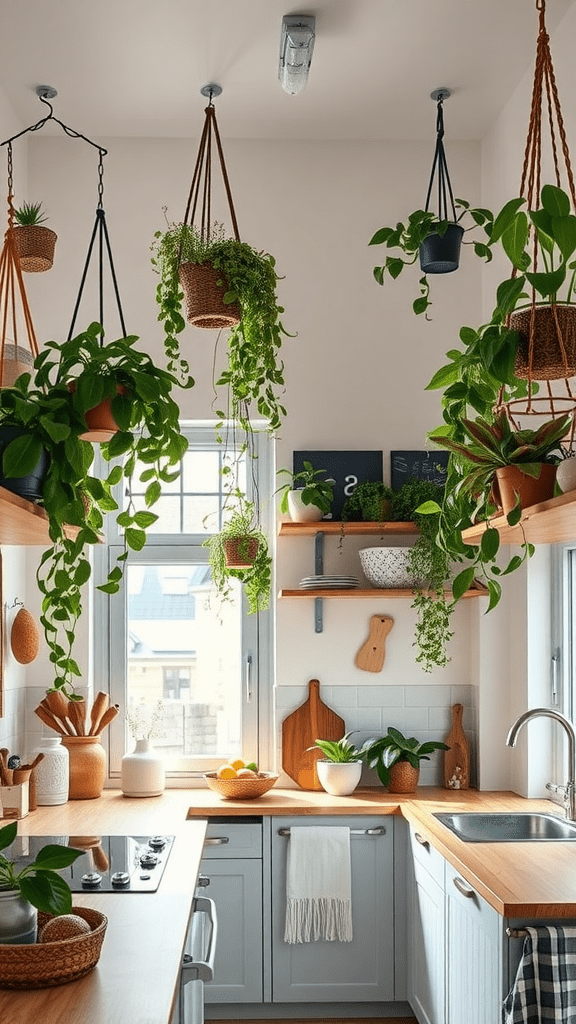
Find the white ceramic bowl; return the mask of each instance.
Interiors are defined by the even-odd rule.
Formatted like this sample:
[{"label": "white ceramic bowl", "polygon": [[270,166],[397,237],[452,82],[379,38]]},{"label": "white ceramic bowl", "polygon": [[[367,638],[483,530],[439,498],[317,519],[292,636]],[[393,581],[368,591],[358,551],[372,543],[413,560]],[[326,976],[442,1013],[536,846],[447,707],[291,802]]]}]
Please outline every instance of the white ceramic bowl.
[{"label": "white ceramic bowl", "polygon": [[382,589],[405,588],[412,588],[415,584],[407,569],[407,560],[408,548],[398,547],[372,547],[363,549],[359,551],[362,569],[367,579],[374,587]]}]

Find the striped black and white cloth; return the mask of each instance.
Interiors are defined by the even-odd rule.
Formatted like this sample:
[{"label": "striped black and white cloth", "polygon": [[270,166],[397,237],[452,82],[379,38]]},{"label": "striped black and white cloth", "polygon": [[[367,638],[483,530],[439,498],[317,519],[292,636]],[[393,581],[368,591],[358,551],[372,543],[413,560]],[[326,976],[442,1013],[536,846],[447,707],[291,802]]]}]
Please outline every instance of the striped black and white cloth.
[{"label": "striped black and white cloth", "polygon": [[560,1024],[576,1024],[576,928],[550,927],[528,927],[522,955],[514,984],[503,1005],[503,1024],[544,1024],[551,1021]]}]

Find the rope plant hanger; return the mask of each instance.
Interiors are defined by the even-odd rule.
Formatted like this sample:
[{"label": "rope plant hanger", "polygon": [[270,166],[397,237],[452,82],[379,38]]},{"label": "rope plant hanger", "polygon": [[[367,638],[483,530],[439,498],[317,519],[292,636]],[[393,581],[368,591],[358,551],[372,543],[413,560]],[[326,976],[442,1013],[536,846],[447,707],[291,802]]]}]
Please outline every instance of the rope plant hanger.
[{"label": "rope plant hanger", "polygon": [[[203,87],[200,93],[210,99],[205,111],[205,118],[183,222],[193,229],[197,212],[199,212],[199,242],[201,248],[209,243],[217,230],[212,223],[212,169],[213,139],[216,144],[222,178],[227,199],[235,240],[240,242],[240,235],[212,97],[221,94],[222,88],[214,83]],[[182,262],[179,267],[179,277],[186,299],[186,319],[195,326],[208,329],[233,327],[241,320],[241,311],[238,302],[225,303],[224,297],[228,288],[222,274],[208,263]]]},{"label": "rope plant hanger", "polygon": [[[570,379],[576,374],[576,308],[575,304],[576,264],[573,259],[576,248],[576,191],[545,21],[545,0],[536,0],[539,22],[532,100],[519,194],[523,198],[530,213],[526,221],[527,245],[530,250],[530,273],[525,273],[530,285],[530,304],[509,314],[506,325],[519,333],[519,344],[515,367],[516,376],[526,381],[526,397],[506,400],[502,388],[498,408],[505,408],[514,427],[519,426],[514,417],[530,415],[556,417],[576,409],[576,393]],[[555,185],[560,190],[564,174],[569,194],[552,193],[550,186],[542,185],[542,137],[544,119],[548,125]],[[518,266],[514,266],[512,280],[518,276]],[[542,113],[543,102],[546,106],[546,119]],[[520,266],[520,273],[527,272],[527,267]]]},{"label": "rope plant hanger", "polygon": [[[12,386],[17,377],[30,370],[39,350],[23,278],[21,263],[16,246],[14,223],[15,212],[13,204],[13,162],[12,145],[8,144],[7,156],[8,162],[8,192],[7,196],[8,222],[0,258],[0,387]],[[23,325],[27,344],[22,344],[18,334]]]},{"label": "rope plant hanger", "polygon": [[419,248],[420,267],[424,273],[443,274],[458,270],[461,242],[464,231],[462,226],[458,224],[453,193],[447,163],[443,140],[444,136],[443,101],[452,94],[446,87],[432,91],[431,97],[437,103],[436,130],[436,145],[426,199],[425,212],[429,211],[435,176],[437,175],[437,196],[439,229],[428,236]]}]

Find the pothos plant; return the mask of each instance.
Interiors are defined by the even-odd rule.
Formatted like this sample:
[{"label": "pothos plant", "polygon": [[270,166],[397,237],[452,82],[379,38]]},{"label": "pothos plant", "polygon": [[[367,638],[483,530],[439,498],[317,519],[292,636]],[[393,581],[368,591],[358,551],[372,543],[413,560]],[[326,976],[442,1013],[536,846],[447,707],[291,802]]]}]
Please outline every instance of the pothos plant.
[{"label": "pothos plant", "polygon": [[[236,488],[224,510],[225,517],[221,530],[203,543],[209,550],[209,563],[213,582],[219,593],[222,600],[229,600],[233,597],[232,579],[238,579],[242,584],[248,603],[248,615],[263,611],[269,607],[271,584],[272,560],[269,550],[267,539],[258,521],[255,503],[249,500],[240,490]],[[226,556],[226,542],[235,540],[239,541],[241,555],[247,556],[251,540],[257,542],[256,553],[251,563],[241,567],[228,564]]]},{"label": "pothos plant", "polygon": [[[136,348],[137,336],[129,336],[101,347],[102,327],[94,322],[85,332],[63,343],[49,342],[34,363],[34,375],[27,373],[19,377],[12,388],[0,389],[0,426],[17,427],[20,433],[3,448],[2,469],[6,477],[24,476],[35,467],[43,450],[48,454],[48,468],[42,487],[42,505],[47,516],[50,545],[42,555],[36,575],[42,598],[41,620],[55,675],[52,688],[61,690],[71,699],[79,699],[74,691],[74,679],[82,674],[72,654],[77,623],[82,611],[82,589],[91,576],[90,545],[97,544],[106,514],[117,514],[115,519],[124,532],[125,549],[99,589],[111,595],[118,590],[129,549],[140,550],[146,542],[146,531],[158,518],[150,509],[160,499],[163,484],[175,480],[187,442],[180,432],[178,407],[170,395],[176,380],[173,375],[155,366],[149,356]],[[105,460],[114,464],[104,480],[92,474],[94,447],[80,437],[88,428],[83,414],[107,395],[113,394],[112,408],[120,430],[100,449]],[[135,473],[146,486],[143,509],[136,509],[130,496],[127,509],[119,510],[111,489],[124,478],[129,482]],[[118,382],[124,386],[124,394],[115,393]]]},{"label": "pothos plant", "polygon": [[208,239],[203,238],[193,225],[173,222],[164,232],[157,232],[152,247],[152,263],[161,278],[155,295],[160,308],[159,317],[165,332],[164,342],[170,369],[175,373],[179,366],[187,374],[188,365],[181,357],[178,337],[186,325],[182,312],[183,293],[180,286],[178,270],[182,263],[209,264],[222,274],[229,286],[222,299],[227,304],[238,302],[241,309],[241,320],[230,332],[227,344],[227,365],[215,382],[216,387],[226,387],[228,395],[227,407],[216,411],[221,420],[231,419],[250,431],[250,412],[253,407],[265,421],[271,434],[277,432],[286,413],[281,397],[284,390],[284,368],[280,353],[283,336],[289,336],[280,319],[285,309],[279,303],[276,293],[278,278],[273,255],[256,250],[248,243],[225,237],[221,224],[214,226]]}]

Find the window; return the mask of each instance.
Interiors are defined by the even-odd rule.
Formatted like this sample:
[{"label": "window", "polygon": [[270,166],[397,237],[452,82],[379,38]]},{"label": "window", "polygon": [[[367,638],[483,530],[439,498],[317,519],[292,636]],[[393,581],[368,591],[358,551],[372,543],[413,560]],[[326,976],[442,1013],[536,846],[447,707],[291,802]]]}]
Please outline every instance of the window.
[{"label": "window", "polygon": [[[142,704],[150,711],[162,701],[161,731],[153,745],[165,754],[167,769],[176,775],[211,770],[233,754],[243,754],[254,760],[263,758],[259,711],[267,734],[269,695],[258,686],[260,678],[271,679],[271,613],[248,616],[240,582],[235,587],[232,601],[222,602],[212,584],[205,539],[220,528],[228,477],[221,473],[227,457],[241,487],[267,494],[272,493],[270,443],[267,435],[256,435],[257,451],[247,474],[244,456],[237,462],[219,446],[212,427],[185,425],[190,446],[183,459],[180,477],[168,486],[154,509],[159,518],[150,531],[143,551],[130,552],[120,593],[109,598],[95,592],[95,677],[108,679],[112,701],[123,707]],[[121,756],[132,742],[119,715],[111,734],[110,770],[113,775],[120,771]],[[114,533],[96,553],[95,577],[102,578],[105,568],[113,566],[123,547],[121,535]],[[136,504],[141,496],[135,486],[132,493]]]},{"label": "window", "polygon": [[[553,545],[551,561],[552,583],[552,657],[550,706],[555,707],[573,721],[576,707],[576,543]],[[554,733],[554,781],[563,784],[567,776],[567,754],[564,731],[558,728]]]}]

